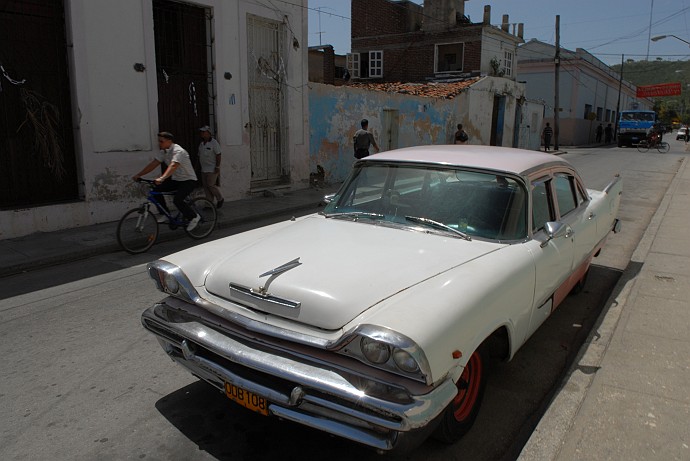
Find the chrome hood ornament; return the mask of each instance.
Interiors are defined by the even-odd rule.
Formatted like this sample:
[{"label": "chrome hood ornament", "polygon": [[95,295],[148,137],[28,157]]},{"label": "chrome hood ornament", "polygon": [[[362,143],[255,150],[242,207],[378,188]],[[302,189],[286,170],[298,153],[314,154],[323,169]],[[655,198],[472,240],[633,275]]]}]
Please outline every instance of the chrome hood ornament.
[{"label": "chrome hood ornament", "polygon": [[285,272],[301,265],[299,257],[286,263],[259,275],[260,278],[269,276],[264,285],[257,289],[245,287],[234,283],[230,283],[231,297],[233,294],[235,298],[247,300],[253,298],[254,300],[253,304],[258,307],[255,303],[259,300],[275,305],[278,305],[295,309],[301,306],[300,302],[272,296],[268,291],[269,284],[279,275]]},{"label": "chrome hood ornament", "polygon": [[259,278],[267,276],[271,276],[276,275],[294,268],[302,264],[299,257],[291,261],[275,268],[260,275],[259,274]]}]

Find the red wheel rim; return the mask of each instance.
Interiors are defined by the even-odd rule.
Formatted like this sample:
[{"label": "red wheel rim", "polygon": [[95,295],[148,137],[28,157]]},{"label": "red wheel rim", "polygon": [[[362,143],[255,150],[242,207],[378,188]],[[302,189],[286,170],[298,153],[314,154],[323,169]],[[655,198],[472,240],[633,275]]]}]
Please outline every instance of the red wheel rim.
[{"label": "red wheel rim", "polygon": [[478,399],[482,376],[482,370],[483,366],[481,358],[476,351],[470,358],[461,375],[456,384],[458,389],[458,393],[453,401],[454,413],[455,419],[460,422],[464,421],[470,414]]}]

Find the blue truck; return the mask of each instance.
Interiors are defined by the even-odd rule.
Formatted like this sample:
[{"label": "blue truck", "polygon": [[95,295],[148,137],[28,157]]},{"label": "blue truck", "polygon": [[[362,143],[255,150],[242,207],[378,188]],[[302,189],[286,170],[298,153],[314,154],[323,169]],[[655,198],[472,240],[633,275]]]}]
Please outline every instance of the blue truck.
[{"label": "blue truck", "polygon": [[618,130],[618,135],[617,139],[618,147],[627,146],[633,146],[638,144],[640,140],[646,139],[649,133],[657,122],[657,116],[656,112],[647,110],[626,110],[620,112]]}]

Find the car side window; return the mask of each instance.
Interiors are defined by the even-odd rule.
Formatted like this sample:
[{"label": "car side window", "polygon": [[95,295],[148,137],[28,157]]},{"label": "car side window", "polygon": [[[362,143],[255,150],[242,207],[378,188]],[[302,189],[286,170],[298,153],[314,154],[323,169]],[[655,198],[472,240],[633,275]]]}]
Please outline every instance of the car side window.
[{"label": "car side window", "polygon": [[557,174],[554,179],[554,182],[559,211],[561,216],[565,216],[576,208],[577,208],[577,194],[575,182],[573,176],[565,174]]},{"label": "car side window", "polygon": [[416,168],[398,168],[396,171],[395,179],[392,185],[392,188],[404,194],[412,194],[421,191],[425,180],[425,175],[423,171]]},{"label": "car side window", "polygon": [[389,168],[384,166],[380,167],[377,166],[365,168],[361,170],[359,179],[356,183],[356,188],[351,199],[351,206],[360,205],[369,203],[378,200],[382,197],[389,172]]},{"label": "car side window", "polygon": [[575,191],[577,203],[577,206],[579,206],[586,201],[586,197],[579,186],[578,185],[576,180],[574,184],[575,187]]},{"label": "car side window", "polygon": [[553,208],[551,204],[549,189],[550,189],[550,180],[546,178],[534,182],[532,186],[532,226],[533,232],[537,232],[542,229],[543,229],[546,222],[552,221],[554,217],[553,212]]}]

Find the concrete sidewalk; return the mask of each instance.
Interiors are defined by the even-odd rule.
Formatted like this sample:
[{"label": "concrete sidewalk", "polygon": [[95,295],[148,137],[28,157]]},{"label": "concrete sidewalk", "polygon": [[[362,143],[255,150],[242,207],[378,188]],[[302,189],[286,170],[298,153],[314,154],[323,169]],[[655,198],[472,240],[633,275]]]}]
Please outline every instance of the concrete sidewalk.
[{"label": "concrete sidewalk", "polygon": [[690,234],[687,229],[690,218],[690,171],[685,160],[681,166],[601,315],[548,409],[520,455],[519,460],[690,460],[690,301]]},{"label": "concrete sidewalk", "polygon": [[[122,251],[117,243],[116,234],[117,222],[106,223],[46,233],[35,233],[27,236],[11,239],[0,240],[0,277],[41,267],[85,258],[114,251]],[[340,184],[334,184],[294,191],[254,197],[231,202],[227,201],[219,211],[218,229],[242,223],[267,218],[277,214],[312,210],[316,212],[320,210],[323,197],[328,194],[336,192]],[[182,229],[172,231],[164,223],[160,227],[159,242],[177,238],[188,238]],[[191,241],[190,245],[204,242],[206,240]]]}]

